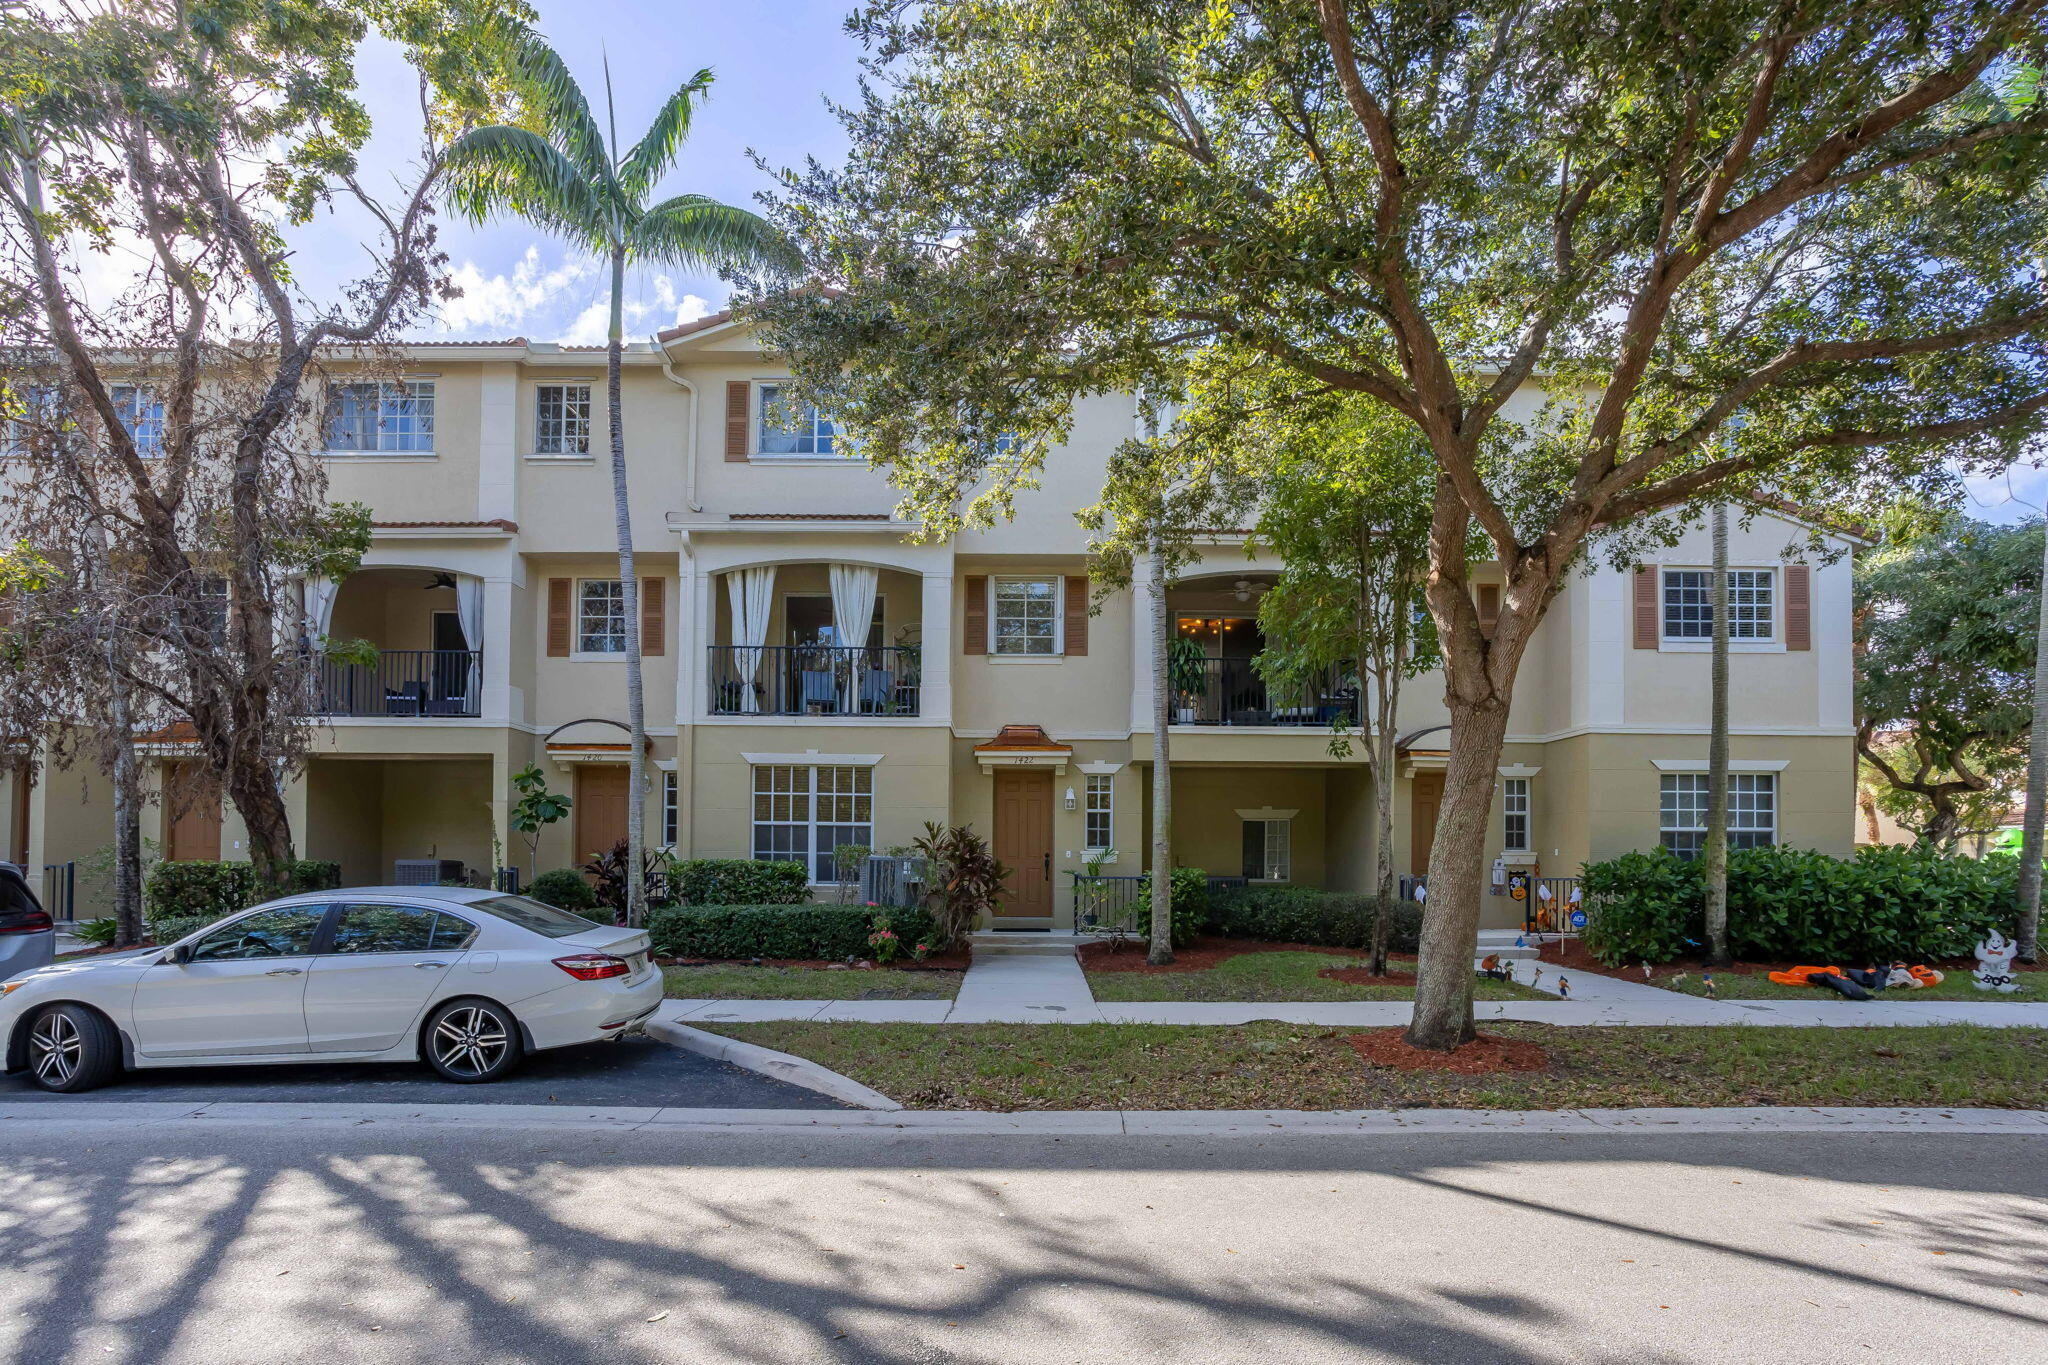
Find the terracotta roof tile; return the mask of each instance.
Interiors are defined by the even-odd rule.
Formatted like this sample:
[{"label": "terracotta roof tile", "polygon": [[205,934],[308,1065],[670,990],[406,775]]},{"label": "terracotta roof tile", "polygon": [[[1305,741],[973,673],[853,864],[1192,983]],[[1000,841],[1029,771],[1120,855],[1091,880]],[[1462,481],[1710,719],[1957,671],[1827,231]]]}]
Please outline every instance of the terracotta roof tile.
[{"label": "terracotta roof tile", "polygon": [[517,522],[502,518],[476,521],[372,521],[372,529],[406,529],[429,528],[465,529],[493,528],[508,532],[518,532]]},{"label": "terracotta roof tile", "polygon": [[994,738],[975,746],[975,752],[1003,751],[1007,752],[1024,750],[1071,753],[1072,746],[1052,739],[1041,725],[1027,724],[1006,724]]},{"label": "terracotta roof tile", "polygon": [[887,522],[893,519],[889,513],[786,512],[767,513],[728,513],[728,519],[732,521],[830,521]]}]

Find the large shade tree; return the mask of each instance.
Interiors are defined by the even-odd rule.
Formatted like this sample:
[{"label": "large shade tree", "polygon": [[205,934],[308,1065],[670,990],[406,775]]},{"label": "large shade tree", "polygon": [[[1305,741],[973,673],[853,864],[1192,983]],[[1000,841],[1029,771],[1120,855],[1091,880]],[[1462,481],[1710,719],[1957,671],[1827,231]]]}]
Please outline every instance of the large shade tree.
[{"label": "large shade tree", "polygon": [[[2042,0],[1726,0],[1722,3],[1283,0],[990,0],[975,4],[872,5],[854,21],[875,52],[844,165],[790,172],[777,211],[819,274],[840,290],[764,299],[759,312],[809,392],[844,417],[935,533],[997,516],[1066,429],[1078,395],[1172,378],[1195,347],[1270,358],[1302,386],[1368,396],[1414,426],[1434,463],[1427,600],[1442,645],[1452,734],[1410,1042],[1447,1049],[1472,1036],[1470,965],[1481,902],[1483,835],[1516,674],[1547,607],[1590,543],[1652,518],[1662,531],[1713,499],[1742,496],[1838,505],[1879,484],[1941,495],[1960,470],[2005,462],[2048,405],[2047,308],[2033,265],[2045,222],[2030,193],[2048,157],[2037,107],[1984,110],[1971,88],[2043,44]],[[1469,591],[1467,533],[1476,530],[1505,577],[1499,620],[1485,633]],[[1510,444],[1495,439],[1504,408],[1538,383],[1551,397]]]},{"label": "large shade tree", "polygon": [[476,222],[506,213],[522,217],[606,262],[610,276],[606,389],[617,551],[623,601],[630,743],[627,842],[627,918],[635,924],[644,921],[646,734],[641,659],[641,591],[633,544],[621,387],[625,278],[630,265],[688,268],[783,265],[790,257],[777,232],[756,215],[696,193],[653,198],[687,139],[695,113],[713,81],[709,68],[696,71],[662,104],[644,134],[630,148],[620,149],[608,69],[606,73],[604,122],[601,126],[581,88],[553,48],[527,32],[510,44],[507,64],[524,122],[484,126],[467,133],[447,152],[448,184],[453,207]]}]

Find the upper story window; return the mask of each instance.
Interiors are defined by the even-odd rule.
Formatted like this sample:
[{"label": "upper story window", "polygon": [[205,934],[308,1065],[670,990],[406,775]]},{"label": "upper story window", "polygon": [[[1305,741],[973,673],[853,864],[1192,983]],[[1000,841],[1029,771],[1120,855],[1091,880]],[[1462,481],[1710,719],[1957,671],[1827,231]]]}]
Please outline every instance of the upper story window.
[{"label": "upper story window", "polygon": [[544,455],[585,455],[591,452],[592,417],[592,386],[587,383],[549,383],[536,386],[535,452]]},{"label": "upper story window", "polygon": [[124,428],[129,432],[139,456],[146,458],[160,457],[163,452],[164,428],[164,405],[149,386],[128,384],[111,386],[109,394]]},{"label": "upper story window", "polygon": [[998,655],[1050,657],[1061,653],[1060,624],[1063,582],[1059,576],[994,578],[991,652]]},{"label": "upper story window", "polygon": [[397,454],[430,453],[434,450],[435,385],[432,381],[343,383],[329,387],[324,445],[329,452]]},{"label": "upper story window", "polygon": [[31,455],[38,444],[38,431],[50,423],[57,414],[57,392],[54,386],[38,384],[0,386],[0,458]]},{"label": "upper story window", "polygon": [[231,591],[228,578],[210,574],[199,581],[199,593],[203,626],[216,645],[223,644],[227,640]]},{"label": "upper story window", "polygon": [[[1664,639],[1686,641],[1711,640],[1713,633],[1713,608],[1711,598],[1711,569],[1667,569],[1663,571],[1662,596],[1662,632]],[[1775,572],[1769,569],[1732,569],[1728,571],[1729,639],[1745,641],[1768,641],[1774,637],[1775,603]]]},{"label": "upper story window", "polygon": [[1505,778],[1503,785],[1504,849],[1521,852],[1530,850],[1531,787],[1529,778]]},{"label": "upper story window", "polygon": [[831,458],[846,454],[833,420],[812,406],[784,400],[785,385],[770,382],[757,385],[757,433],[756,454],[767,457],[781,456]]},{"label": "upper story window", "polygon": [[591,579],[579,581],[576,652],[590,654],[624,654],[626,647],[626,613],[622,581],[615,579]]}]

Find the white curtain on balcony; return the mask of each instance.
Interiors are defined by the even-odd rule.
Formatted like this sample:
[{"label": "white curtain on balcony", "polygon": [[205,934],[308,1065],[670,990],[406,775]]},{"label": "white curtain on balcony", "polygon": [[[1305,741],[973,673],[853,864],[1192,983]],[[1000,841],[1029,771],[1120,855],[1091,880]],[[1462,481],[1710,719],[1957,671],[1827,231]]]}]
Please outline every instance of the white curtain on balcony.
[{"label": "white curtain on balcony", "polygon": [[[829,567],[829,581],[837,644],[844,650],[862,646],[867,643],[877,590],[878,570],[871,566],[833,562]],[[862,656],[840,655],[841,664],[833,670],[836,686],[840,692],[837,709],[842,712],[853,712],[867,682],[865,662]]]},{"label": "white curtain on balcony", "polygon": [[759,709],[756,680],[759,665],[768,634],[775,576],[773,564],[726,573],[730,610],[735,672],[740,686],[740,711],[755,714]]},{"label": "white curtain on balcony", "polygon": [[304,626],[310,646],[317,648],[328,633],[339,586],[338,582],[324,577],[310,576],[303,580],[303,598]]},{"label": "white curtain on balcony", "polygon": [[464,698],[466,709],[476,706],[480,691],[480,657],[485,586],[482,579],[471,575],[459,575],[456,581],[456,605],[459,627],[463,636],[465,648],[472,652],[467,662]]}]

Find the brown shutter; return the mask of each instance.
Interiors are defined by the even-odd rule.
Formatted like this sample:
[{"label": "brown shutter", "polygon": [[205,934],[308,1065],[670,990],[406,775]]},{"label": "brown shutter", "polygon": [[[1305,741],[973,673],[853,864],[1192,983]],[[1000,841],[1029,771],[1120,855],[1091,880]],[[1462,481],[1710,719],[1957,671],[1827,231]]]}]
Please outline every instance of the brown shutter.
[{"label": "brown shutter", "polygon": [[659,656],[665,653],[665,580],[656,576],[641,579],[641,652],[643,657]]},{"label": "brown shutter", "polygon": [[1476,609],[1482,635],[1488,638],[1492,636],[1498,619],[1501,599],[1501,586],[1494,584],[1481,584],[1476,586]]},{"label": "brown shutter", "polygon": [[1065,578],[1064,631],[1064,653],[1069,656],[1084,656],[1088,653],[1089,631],[1089,577],[1085,575],[1070,575]]},{"label": "brown shutter", "polygon": [[1785,641],[1787,650],[1807,651],[1811,649],[1811,569],[1807,564],[1790,564],[1785,567],[1786,605]]},{"label": "brown shutter", "polygon": [[1656,649],[1660,639],[1658,588],[1658,570],[1653,566],[1637,567],[1634,583],[1634,647],[1638,649]]},{"label": "brown shutter", "polygon": [[566,657],[570,656],[572,639],[571,618],[572,580],[564,578],[549,578],[547,590],[547,656],[552,657]]},{"label": "brown shutter", "polygon": [[746,462],[749,457],[749,402],[751,394],[751,383],[745,380],[733,380],[726,383],[725,442],[725,460],[729,462]]},{"label": "brown shutter", "polygon": [[969,576],[964,581],[964,614],[961,653],[972,655],[981,655],[987,652],[988,627],[987,610],[987,579],[983,576]]}]

